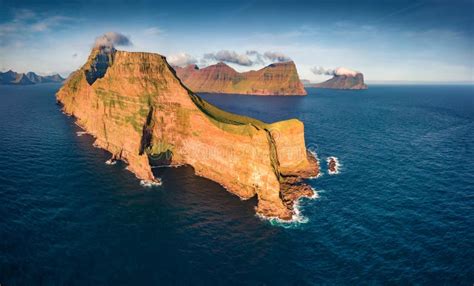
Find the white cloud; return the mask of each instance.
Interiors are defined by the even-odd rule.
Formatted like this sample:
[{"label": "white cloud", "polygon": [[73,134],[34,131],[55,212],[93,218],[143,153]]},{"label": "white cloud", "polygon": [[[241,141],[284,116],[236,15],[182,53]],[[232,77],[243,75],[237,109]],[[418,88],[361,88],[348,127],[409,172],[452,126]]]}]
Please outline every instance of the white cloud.
[{"label": "white cloud", "polygon": [[202,61],[206,65],[208,60],[215,61],[219,61],[236,64],[242,66],[248,66],[261,65],[276,62],[282,62],[291,61],[291,58],[282,53],[269,51],[263,53],[263,54],[255,50],[247,50],[245,53],[241,54],[237,52],[228,50],[221,50],[214,53],[208,53],[204,54]]},{"label": "white cloud", "polygon": [[264,53],[264,57],[274,62],[284,62],[291,61],[291,58],[290,58],[282,53],[278,52],[274,52],[268,51]]},{"label": "white cloud", "polygon": [[195,64],[197,63],[197,59],[190,55],[186,53],[177,53],[179,54],[174,54],[167,57],[167,60],[170,65],[175,66],[183,67],[188,65],[191,64]]},{"label": "white cloud", "polygon": [[133,44],[132,43],[128,37],[120,33],[116,32],[107,32],[101,36],[97,37],[94,44],[94,48],[95,47],[103,48],[102,47],[108,48],[112,48],[116,46],[130,46]]},{"label": "white cloud", "polygon": [[339,67],[335,69],[328,69],[320,66],[316,66],[311,69],[312,72],[316,75],[331,75],[331,76],[335,75],[339,76],[343,75],[350,76],[356,76],[358,72],[345,67]]},{"label": "white cloud", "polygon": [[350,69],[348,68],[342,67],[340,67],[335,70],[335,75],[341,76],[340,75],[352,76],[356,76],[358,72]]},{"label": "white cloud", "polygon": [[69,24],[78,21],[78,19],[73,18],[60,15],[50,16],[46,14],[39,14],[27,9],[14,10],[12,19],[6,22],[0,23],[0,35],[2,39],[0,46],[17,45],[18,42],[24,42],[24,46],[33,44],[32,38],[38,33],[42,33],[59,28],[63,28]]},{"label": "white cloud", "polygon": [[219,51],[214,53],[210,53],[204,54],[203,59],[206,60],[212,60],[222,62],[234,63],[235,64],[245,66],[252,66],[254,63],[249,57],[247,54],[240,54],[234,51],[226,50],[221,50]]}]

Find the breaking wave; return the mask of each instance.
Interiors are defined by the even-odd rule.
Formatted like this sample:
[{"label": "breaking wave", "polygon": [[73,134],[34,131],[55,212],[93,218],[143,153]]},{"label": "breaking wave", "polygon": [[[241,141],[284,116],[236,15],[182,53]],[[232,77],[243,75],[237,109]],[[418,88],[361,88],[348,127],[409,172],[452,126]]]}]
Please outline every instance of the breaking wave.
[{"label": "breaking wave", "polygon": [[320,164],[320,160],[316,152],[312,150],[308,150],[310,154],[311,153],[313,155],[316,160],[320,170],[319,171],[317,175],[316,176],[308,177],[308,179],[313,180],[311,179],[316,179],[322,176],[323,176],[323,172],[321,171]]},{"label": "breaking wave", "polygon": [[162,184],[163,183],[154,181],[146,180],[140,180],[140,184],[141,186],[150,188],[152,187],[161,186]]},{"label": "breaking wave", "polygon": [[256,214],[257,217],[264,221],[268,221],[272,226],[277,226],[285,228],[296,228],[302,224],[305,224],[309,222],[309,219],[302,214],[301,207],[301,202],[305,200],[312,200],[316,199],[320,197],[318,191],[312,188],[314,194],[310,197],[301,197],[296,201],[294,203],[294,213],[291,220],[283,220],[279,218],[275,217],[267,217],[261,214]]}]

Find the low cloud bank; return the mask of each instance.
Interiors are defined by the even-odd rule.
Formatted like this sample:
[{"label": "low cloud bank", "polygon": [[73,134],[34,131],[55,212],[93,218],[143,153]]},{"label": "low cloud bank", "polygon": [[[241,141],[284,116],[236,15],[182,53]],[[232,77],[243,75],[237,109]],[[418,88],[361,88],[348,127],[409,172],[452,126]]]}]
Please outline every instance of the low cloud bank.
[{"label": "low cloud bank", "polygon": [[355,76],[360,72],[343,67],[339,67],[335,69],[328,69],[323,67],[317,66],[311,69],[312,72],[316,75],[322,75],[339,76],[343,75],[350,76]]},{"label": "low cloud bank", "polygon": [[277,62],[282,62],[291,61],[291,58],[282,53],[269,51],[262,53],[255,50],[249,50],[242,54],[238,53],[234,51],[226,50],[221,50],[217,52],[204,54],[203,59],[204,62],[207,63],[207,61],[216,61],[221,62],[232,63],[243,66],[252,66],[262,64],[262,65]]},{"label": "low cloud bank", "polygon": [[174,54],[167,57],[167,60],[170,65],[175,66],[184,67],[191,64],[195,64],[198,62],[197,59],[190,55],[186,53],[177,53],[179,54]]},{"label": "low cloud bank", "polygon": [[251,60],[249,56],[246,54],[238,54],[237,52],[233,51],[226,50],[222,50],[217,52],[204,54],[203,59],[206,60],[215,60],[213,61],[232,63],[244,66],[251,66],[255,64],[255,62]]},{"label": "low cloud bank", "polygon": [[291,61],[291,58],[281,53],[277,52],[272,52],[266,51],[263,56],[267,59],[274,62],[284,62]]}]

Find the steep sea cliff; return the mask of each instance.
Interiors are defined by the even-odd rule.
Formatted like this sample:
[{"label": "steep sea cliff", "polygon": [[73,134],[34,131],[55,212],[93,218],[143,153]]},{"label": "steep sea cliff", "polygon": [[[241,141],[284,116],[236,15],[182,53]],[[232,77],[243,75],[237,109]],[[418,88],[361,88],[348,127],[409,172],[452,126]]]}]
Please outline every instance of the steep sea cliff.
[{"label": "steep sea cliff", "polygon": [[95,48],[84,66],[73,74],[56,95],[66,113],[75,116],[79,125],[96,138],[95,145],[112,152],[112,160],[123,160],[137,177],[150,183],[160,183],[152,172],[153,165],[191,165],[197,174],[220,183],[233,193],[246,200],[256,195],[259,200],[257,212],[263,215],[289,220],[294,216],[293,202],[301,196],[312,196],[312,190],[300,180],[314,175],[320,171],[317,162],[306,150],[303,123],[295,119],[268,124],[255,119],[226,112],[210,104],[183,86],[163,56],[150,53],[136,53]]}]

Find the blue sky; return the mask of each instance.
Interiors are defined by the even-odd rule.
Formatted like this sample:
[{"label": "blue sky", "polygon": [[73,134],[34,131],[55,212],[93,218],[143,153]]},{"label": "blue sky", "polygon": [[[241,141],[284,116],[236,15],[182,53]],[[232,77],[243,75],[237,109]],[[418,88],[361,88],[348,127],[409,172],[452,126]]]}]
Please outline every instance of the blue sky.
[{"label": "blue sky", "polygon": [[[12,69],[20,72],[33,71],[43,74],[58,72],[66,76],[84,63],[96,37],[113,30],[129,37],[133,45],[119,48],[127,50],[156,52],[175,59],[180,58],[183,54],[200,65],[213,63],[212,58],[203,63],[204,55],[225,50],[245,58],[247,51],[274,52],[285,55],[295,61],[301,78],[317,81],[325,80],[328,76],[313,74],[312,69],[317,66],[326,68],[347,67],[363,72],[367,81],[398,81],[447,82],[474,81],[474,1],[257,1],[163,2],[142,0],[128,1],[0,1],[0,67],[2,71]],[[240,71],[260,68],[269,61],[258,61],[252,65],[230,64]]]}]

